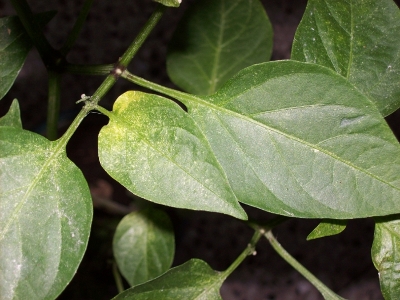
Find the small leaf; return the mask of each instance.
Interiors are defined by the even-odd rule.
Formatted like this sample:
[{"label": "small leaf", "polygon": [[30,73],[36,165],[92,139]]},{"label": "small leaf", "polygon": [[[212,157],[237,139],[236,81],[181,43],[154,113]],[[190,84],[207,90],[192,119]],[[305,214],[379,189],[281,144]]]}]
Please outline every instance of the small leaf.
[{"label": "small leaf", "polygon": [[218,300],[222,299],[219,293],[219,290],[223,282],[223,277],[217,272],[211,269],[208,264],[203,261],[196,259],[191,260],[177,267],[171,269],[161,276],[153,280],[131,288],[116,296],[114,300],[130,299],[141,300],[153,299],[174,300],[179,299],[192,300]]},{"label": "small leaf", "polygon": [[193,94],[210,94],[214,92],[227,80],[240,70],[253,64],[269,61],[272,50],[272,27],[261,3],[257,0],[203,0],[192,3],[176,30],[169,47],[167,58],[167,71],[172,81],[181,88]]},{"label": "small leaf", "polygon": [[292,52],[292,59],[319,64],[330,68],[346,78],[373,101],[378,107],[383,116],[389,115],[400,107],[400,85],[398,79],[400,75],[400,10],[392,0],[369,0],[365,1],[357,0],[344,1],[328,0],[310,0],[295,36]]},{"label": "small leaf", "polygon": [[153,1],[163,4],[164,6],[173,7],[179,7],[182,1],[183,0],[153,0]]},{"label": "small leaf", "polygon": [[323,220],[307,237],[307,240],[310,240],[324,237],[329,236],[335,235],[340,233],[346,228],[347,220],[338,220],[331,219],[327,220]]},{"label": "small leaf", "polygon": [[375,228],[374,239],[372,247],[372,259],[376,269],[378,269],[381,288],[382,293],[385,299],[398,299],[400,292],[400,218],[399,220],[400,215],[394,215],[396,216],[391,216],[376,218],[376,223]]},{"label": "small leaf", "polygon": [[292,61],[276,61],[252,66],[243,70],[230,80],[216,93],[210,96],[185,96],[180,98],[188,108],[189,113],[201,129],[228,178],[231,186],[239,201],[274,213],[293,217],[344,219],[392,214],[400,211],[400,149],[399,144],[389,127],[372,102],[341,76],[331,70],[319,65]]},{"label": "small leaf", "polygon": [[4,126],[13,127],[17,128],[22,129],[22,125],[20,115],[20,111],[18,101],[14,99],[7,114],[4,116],[0,118],[0,126]]},{"label": "small leaf", "polygon": [[[23,65],[27,55],[32,46],[32,43],[18,17],[15,16],[11,17],[0,18],[0,67],[0,99],[2,99],[12,86],[17,76]],[[36,15],[35,17],[41,26],[43,26],[50,21],[55,14],[54,12],[47,12]]]},{"label": "small leaf", "polygon": [[246,215],[235,197],[223,171],[212,153],[207,141],[190,116],[175,103],[159,96],[137,92],[126,92],[117,99],[113,108],[113,112],[108,114],[110,119],[109,124],[101,129],[99,136],[99,157],[101,165],[110,175],[133,193],[148,200],[165,205],[181,208],[218,212],[228,214],[238,218],[245,219]]},{"label": "small leaf", "polygon": [[152,279],[160,275],[169,269],[173,261],[175,246],[172,224],[167,214],[160,210],[148,208],[144,210],[130,213],[122,219],[117,228],[113,240],[113,252],[118,266],[122,274],[131,286],[137,285]]},{"label": "small leaf", "polygon": [[92,217],[92,206],[90,193],[86,182],[80,170],[66,157],[65,148],[60,145],[60,141],[51,142],[37,134],[14,127],[0,127],[0,294],[2,299],[55,299],[70,281],[74,275],[83,256],[87,245]]}]

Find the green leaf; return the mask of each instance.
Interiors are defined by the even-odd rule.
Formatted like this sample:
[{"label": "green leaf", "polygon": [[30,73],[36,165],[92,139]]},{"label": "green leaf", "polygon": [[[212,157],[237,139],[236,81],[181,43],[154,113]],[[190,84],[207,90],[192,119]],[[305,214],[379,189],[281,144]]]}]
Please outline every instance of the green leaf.
[{"label": "green leaf", "polygon": [[[0,99],[2,99],[12,86],[17,76],[23,65],[27,55],[32,46],[32,43],[18,17],[14,16],[10,17],[0,18]],[[50,21],[55,14],[54,12],[48,12],[39,14],[35,17],[41,26],[43,26]]]},{"label": "green leaf", "polygon": [[400,211],[400,147],[392,132],[374,105],[345,79],[333,71],[319,65],[292,61],[279,61],[252,66],[240,72],[213,95],[206,97],[178,95],[188,108],[189,113],[199,126],[211,146],[213,152],[227,175],[231,186],[239,201],[274,213],[290,216],[312,218],[345,219],[392,214]]},{"label": "green leaf", "polygon": [[4,126],[13,127],[17,128],[22,129],[22,125],[20,115],[20,111],[18,101],[14,99],[7,114],[4,116],[0,118],[0,126]]},{"label": "green leaf", "polygon": [[335,235],[340,233],[346,228],[347,220],[338,220],[330,219],[328,220],[324,220],[307,236],[307,240],[317,239],[318,238]]},{"label": "green leaf", "polygon": [[223,213],[243,219],[247,216],[235,197],[223,171],[212,153],[207,141],[190,116],[175,103],[159,96],[137,92],[126,92],[117,99],[111,112],[107,113],[110,119],[109,124],[101,129],[99,136],[99,157],[101,165],[110,175],[133,193],[148,200],[165,205],[196,210],[203,210]]},{"label": "green leaf", "polygon": [[347,1],[325,0],[310,0],[295,36],[292,52],[292,59],[315,63],[331,68],[346,78],[373,101],[378,107],[382,115],[386,116],[398,109],[400,105],[400,87],[398,79],[400,75],[400,10],[392,0],[353,0]]},{"label": "green leaf", "polygon": [[372,259],[375,266],[379,273],[380,284],[382,293],[385,299],[398,299],[400,292],[400,222],[399,215],[377,218],[375,228],[374,239],[372,247]]},{"label": "green leaf", "polygon": [[191,93],[204,95],[213,93],[227,80],[240,70],[253,64],[269,61],[272,50],[272,27],[261,3],[257,0],[202,0],[194,3],[187,11],[184,18],[179,24],[171,41],[167,57],[167,71],[172,81],[181,88]]},{"label": "green leaf", "polygon": [[0,294],[2,299],[55,299],[70,281],[74,275],[83,256],[87,245],[92,217],[92,206],[90,193],[86,182],[80,170],[66,157],[65,150],[60,141],[51,142],[37,134],[14,127],[0,127]]},{"label": "green leaf", "polygon": [[161,210],[146,208],[148,209],[130,213],[122,219],[117,228],[113,240],[113,252],[118,266],[122,274],[131,286],[137,285],[159,276],[170,268],[174,256],[175,244],[172,224],[167,214]]},{"label": "green leaf", "polygon": [[125,291],[114,298],[114,300],[131,299],[139,300],[143,299],[157,299],[170,300],[183,299],[188,300],[192,299],[201,300],[218,300],[222,299],[219,294],[219,290],[222,284],[224,278],[217,272],[211,269],[208,264],[203,261],[196,259],[191,259],[191,260],[177,267],[171,269],[161,276],[153,280],[131,288]]},{"label": "green leaf", "polygon": [[164,6],[173,7],[179,7],[182,1],[183,0],[153,0],[153,1],[163,4]]}]

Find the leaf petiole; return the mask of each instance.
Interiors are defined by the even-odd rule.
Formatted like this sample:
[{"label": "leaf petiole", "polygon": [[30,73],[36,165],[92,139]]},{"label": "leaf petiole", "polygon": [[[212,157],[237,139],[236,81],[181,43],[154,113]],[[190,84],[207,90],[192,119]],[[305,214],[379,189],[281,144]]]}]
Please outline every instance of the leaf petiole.
[{"label": "leaf petiole", "polygon": [[228,277],[243,261],[247,256],[252,255],[256,255],[255,247],[262,235],[262,230],[255,230],[255,232],[252,237],[250,242],[244,250],[236,259],[225,271],[221,273],[221,277],[224,279]]},{"label": "leaf petiole", "polygon": [[319,290],[325,299],[330,300],[345,300],[336,294],[332,291],[317,278],[286,251],[276,239],[273,234],[271,230],[264,232],[264,235],[271,245],[276,252],[288,263],[308,280]]},{"label": "leaf petiole", "polygon": [[89,13],[91,7],[93,3],[93,0],[85,0],[85,1],[80,11],[80,13],[65,43],[61,49],[60,48],[60,52],[64,55],[68,54],[68,53],[76,41]]},{"label": "leaf petiole", "polygon": [[47,124],[46,135],[49,140],[53,140],[57,139],[58,135],[58,122],[60,107],[60,98],[61,74],[59,73],[48,70],[48,101],[47,120]]},{"label": "leaf petiole", "polygon": [[119,77],[121,75],[149,35],[161,18],[166,8],[163,5],[159,4],[142,29],[138,35],[121,57],[109,74],[92,96],[92,100],[96,105],[101,99],[111,88],[115,83]]}]

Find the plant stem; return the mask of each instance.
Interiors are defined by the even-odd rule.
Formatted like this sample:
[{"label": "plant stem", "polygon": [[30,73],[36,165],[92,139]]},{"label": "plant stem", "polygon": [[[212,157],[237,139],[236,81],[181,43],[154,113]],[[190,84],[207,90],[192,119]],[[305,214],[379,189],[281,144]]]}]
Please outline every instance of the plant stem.
[{"label": "plant stem", "polygon": [[289,220],[291,220],[291,218],[286,216],[276,216],[271,220],[265,223],[254,222],[250,220],[246,222],[247,224],[255,230],[261,230],[263,234],[264,233],[285,222]]},{"label": "plant stem", "polygon": [[87,101],[83,107],[70,125],[66,131],[58,141],[60,146],[65,147],[68,142],[78,127],[79,125],[89,112],[94,109],[93,103],[89,101]]},{"label": "plant stem", "polygon": [[28,4],[25,0],[10,0],[19,17],[24,27],[38,51],[46,67],[53,66],[57,61],[61,60],[61,55],[54,49],[51,46],[44,35],[39,25],[35,20],[32,12]]},{"label": "plant stem", "polygon": [[101,99],[111,88],[126,68],[143,43],[154,28],[161,18],[165,10],[165,6],[158,4],[157,8],[150,17],[136,38],[124,53],[120,59],[115,65],[113,70],[111,72],[92,96],[92,100],[94,104],[97,104]]},{"label": "plant stem", "polygon": [[48,75],[48,100],[47,123],[47,130],[46,135],[49,140],[53,140],[57,139],[58,135],[58,124],[60,105],[60,95],[61,75],[58,73],[49,70]]},{"label": "plant stem", "polygon": [[158,4],[156,9],[150,17],[145,26],[142,28],[137,37],[131,44],[120,59],[119,64],[124,67],[127,67],[130,62],[142,45],[162,16],[166,8],[163,4]]},{"label": "plant stem", "polygon": [[112,271],[117,288],[118,292],[118,294],[122,293],[124,290],[122,279],[118,269],[117,266],[116,262],[115,261],[113,262]]},{"label": "plant stem", "polygon": [[81,9],[77,19],[69,35],[68,36],[66,41],[60,51],[64,56],[68,53],[74,44],[78,37],[87,17],[89,13],[91,7],[93,3],[93,0],[86,0],[83,5]]},{"label": "plant stem", "polygon": [[109,75],[112,70],[114,69],[114,65],[112,64],[87,65],[74,64],[68,64],[61,66],[61,67],[59,71],[62,72],[67,72],[72,74],[85,75]]},{"label": "plant stem", "polygon": [[243,261],[247,256],[256,254],[255,247],[260,238],[261,238],[262,234],[260,230],[255,230],[255,232],[252,237],[250,242],[247,246],[246,248],[236,259],[225,271],[221,273],[221,277],[224,279],[228,277]]},{"label": "plant stem", "polygon": [[138,76],[132,74],[127,70],[125,70],[121,75],[121,76],[129,81],[138,85],[160,93],[169,96],[182,102],[186,105],[195,98],[197,98],[197,96],[176,90],[166,87],[160,85],[142,78]]},{"label": "plant stem", "polygon": [[308,280],[319,290],[325,299],[330,300],[339,300],[337,299],[345,300],[336,294],[332,291],[326,286],[317,278],[303,266],[283,248],[276,239],[273,234],[271,230],[268,231],[263,234],[267,239],[276,252],[288,263]]}]

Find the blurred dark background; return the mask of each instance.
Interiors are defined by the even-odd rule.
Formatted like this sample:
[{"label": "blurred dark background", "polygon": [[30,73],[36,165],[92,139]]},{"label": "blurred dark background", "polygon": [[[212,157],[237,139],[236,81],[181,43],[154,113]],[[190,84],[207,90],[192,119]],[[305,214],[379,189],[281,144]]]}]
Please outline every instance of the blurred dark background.
[{"label": "blurred dark background", "polygon": [[[84,121],[68,145],[68,155],[82,170],[88,180],[94,199],[95,208],[93,227],[88,250],[75,278],[59,299],[109,299],[117,294],[112,273],[112,261],[111,242],[115,227],[123,216],[138,200],[107,175],[97,161],[97,133],[107,122],[107,117],[92,112]],[[345,298],[360,300],[367,299],[374,300],[383,299],[380,293],[377,273],[371,262],[370,252],[373,236],[373,220],[351,220],[346,230],[340,235],[307,242],[305,237],[318,224],[318,220],[292,220],[278,227],[274,232],[288,251],[333,290]],[[155,4],[149,0],[121,1],[96,0],[85,26],[76,44],[67,58],[74,63],[114,63],[134,38],[155,8]],[[246,246],[253,232],[239,221],[229,217],[217,214],[167,209],[173,219],[177,238],[177,250],[174,265],[180,264],[191,258],[202,258],[216,270],[222,270],[228,267]],[[250,257],[230,276],[221,289],[222,296],[225,300],[244,299],[283,299],[323,299],[313,286],[280,258],[265,241],[261,241],[257,248],[257,255]],[[0,103],[0,115],[5,114],[13,98],[19,99],[24,128],[42,133],[46,119],[47,74],[38,54],[32,50],[14,86]],[[193,1],[185,0],[180,9],[169,9],[163,18],[130,65],[129,70],[137,75],[169,87],[175,87],[168,79],[165,68],[166,46],[178,22],[185,10]],[[263,3],[274,28],[274,41],[273,60],[288,59],[294,34],[306,6],[306,0],[264,0]],[[55,9],[58,13],[45,29],[46,35],[54,47],[61,47],[84,1],[73,0],[41,1],[29,1],[35,13]],[[79,76],[65,74],[62,80],[62,99],[60,133],[66,128],[80,108],[75,102],[80,99],[81,94],[91,95],[102,81],[102,77]],[[133,84],[120,80],[101,102],[108,110],[119,95],[128,90],[143,90]],[[250,216],[261,221],[270,219],[273,215],[245,206]],[[0,18],[14,13],[9,1],[0,0]],[[394,131],[398,132],[398,114],[394,113],[388,120]]]}]

